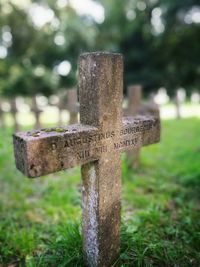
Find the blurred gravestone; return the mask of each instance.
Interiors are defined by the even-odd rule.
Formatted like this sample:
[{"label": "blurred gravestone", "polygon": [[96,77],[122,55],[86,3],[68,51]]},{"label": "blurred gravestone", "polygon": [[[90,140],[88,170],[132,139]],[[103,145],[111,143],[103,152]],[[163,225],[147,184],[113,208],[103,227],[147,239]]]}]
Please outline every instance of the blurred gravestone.
[{"label": "blurred gravestone", "polygon": [[66,108],[67,98],[67,90],[62,90],[64,91],[60,91],[58,95],[58,103],[57,105],[59,113],[58,114],[58,123],[59,125],[63,125],[63,121],[62,116],[63,110],[67,109]]},{"label": "blurred gravestone", "polygon": [[[139,109],[141,105],[142,86],[140,85],[133,85],[128,87],[128,107],[126,116],[127,115],[132,116],[137,116],[135,115],[139,114]],[[139,165],[140,159],[140,147],[137,147],[133,149],[126,152],[127,163],[129,167],[130,166],[136,169]]]},{"label": "blurred gravestone", "polygon": [[160,105],[156,104],[155,99],[155,94],[153,93],[151,93],[149,99],[149,101],[141,104],[141,106],[139,108],[139,114],[142,115],[148,115],[146,114],[159,117],[160,115],[159,106]]},{"label": "blurred gravestone", "polygon": [[62,111],[64,110],[68,110],[69,114],[69,124],[76,123],[78,122],[78,116],[77,91],[76,89],[68,89],[59,93],[59,101],[58,105],[59,111],[59,125],[61,125],[63,124],[62,117]]},{"label": "blurred gravestone", "polygon": [[70,116],[69,124],[77,123],[78,121],[78,107],[77,103],[78,101],[77,94],[77,90],[75,89],[68,89],[67,92],[67,103],[66,107],[69,112]]},{"label": "blurred gravestone", "polygon": [[[132,85],[128,87],[128,108],[124,110],[124,114],[127,115],[131,116],[142,115],[152,115],[158,117],[159,117],[159,108],[157,104],[153,101],[155,100],[151,98],[151,102],[150,100],[149,103],[143,103],[142,100],[142,86],[140,85]],[[140,161],[140,149],[139,147],[127,152],[126,151],[127,158],[127,162],[128,166],[135,168],[139,167]]]},{"label": "blurred gravestone", "polygon": [[155,94],[153,93],[150,94],[150,97],[148,102],[142,102],[142,86],[140,85],[132,85],[128,87],[128,108],[125,108],[124,111],[124,115],[134,115],[138,114],[143,115],[151,115],[159,117],[160,116],[159,107],[157,103],[155,101]]},{"label": "blurred gravestone", "polygon": [[195,104],[196,104],[200,103],[200,93],[196,91],[194,91],[193,93],[192,91],[191,98],[191,102]]},{"label": "blurred gravestone", "polygon": [[128,115],[130,115],[134,116],[138,114],[141,106],[142,96],[142,86],[140,85],[132,85],[128,87]]},{"label": "blurred gravestone", "polygon": [[2,106],[2,102],[0,99],[0,127],[3,128],[5,127],[4,115],[4,111]]},{"label": "blurred gravestone", "polygon": [[42,110],[39,106],[38,103],[37,96],[32,96],[31,101],[32,99],[31,110],[34,114],[35,120],[35,129],[41,128],[40,118],[40,114],[41,114]]},{"label": "blurred gravestone", "polygon": [[163,105],[168,103],[169,101],[169,97],[167,93],[167,90],[163,87],[159,88],[159,89],[157,93],[154,97],[155,103],[159,105]]},{"label": "blurred gravestone", "polygon": [[121,182],[121,172],[120,153],[134,148],[158,142],[160,137],[160,119],[147,116],[133,117],[128,117],[122,118],[123,78],[123,60],[121,54],[105,53],[87,53],[80,56],[79,65],[80,124],[75,124],[60,128],[46,129],[24,133],[19,133],[14,136],[14,149],[17,168],[30,177],[37,177],[79,165],[82,165],[81,169],[83,182],[83,202],[82,206],[83,210],[83,243],[85,257],[87,266],[95,267],[110,266],[115,262],[119,255],[120,243],[120,238]]},{"label": "blurred gravestone", "polygon": [[13,120],[14,131],[16,132],[19,131],[19,125],[17,115],[18,111],[16,98],[12,98],[10,101],[10,112],[12,116]]},{"label": "blurred gravestone", "polygon": [[183,102],[184,102],[186,97],[186,93],[184,89],[182,88],[180,88],[176,91],[175,98],[176,114],[176,118],[180,119],[181,117],[181,106]]}]

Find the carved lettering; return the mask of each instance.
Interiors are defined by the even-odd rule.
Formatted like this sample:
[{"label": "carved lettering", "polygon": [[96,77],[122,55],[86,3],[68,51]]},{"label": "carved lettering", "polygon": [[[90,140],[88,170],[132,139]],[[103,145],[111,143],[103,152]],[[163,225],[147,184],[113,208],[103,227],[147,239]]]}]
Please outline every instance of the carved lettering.
[{"label": "carved lettering", "polygon": [[103,140],[107,139],[112,138],[115,136],[115,131],[109,131],[107,132],[101,133],[93,135],[92,134],[85,137],[73,138],[66,140],[64,147],[73,147],[71,146],[86,144],[90,143],[94,142],[93,143]]},{"label": "carved lettering", "polygon": [[132,139],[130,139],[121,141],[118,143],[114,143],[114,148],[115,150],[123,148],[129,146],[136,146],[137,142],[138,144],[138,139],[136,138]]},{"label": "carved lettering", "polygon": [[84,150],[77,152],[78,158],[81,159],[89,158],[90,156],[90,151],[88,150]]},{"label": "carved lettering", "polygon": [[96,153],[100,154],[108,152],[107,151],[107,146],[103,146],[99,147],[95,147],[94,150],[95,155]]}]

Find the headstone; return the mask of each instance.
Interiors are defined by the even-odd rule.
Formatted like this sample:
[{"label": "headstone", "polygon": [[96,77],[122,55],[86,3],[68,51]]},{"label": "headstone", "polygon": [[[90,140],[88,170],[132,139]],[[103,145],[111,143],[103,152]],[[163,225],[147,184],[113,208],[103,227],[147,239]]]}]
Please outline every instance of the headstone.
[{"label": "headstone", "polygon": [[155,99],[155,95],[152,93],[151,92],[149,99],[149,101],[145,103],[142,103],[139,109],[139,114],[142,115],[148,115],[146,114],[158,117],[160,116],[159,106],[160,105],[156,104]]},{"label": "headstone", "polygon": [[128,115],[134,116],[139,114],[140,106],[141,108],[142,94],[142,86],[140,85],[132,85],[128,87]]},{"label": "headstone", "polygon": [[175,95],[175,99],[174,99],[176,110],[176,118],[179,119],[182,117],[181,106],[183,102],[184,102],[186,97],[186,93],[184,89],[185,88],[180,88],[176,90]]},{"label": "headstone", "polygon": [[[159,117],[159,108],[157,104],[151,99],[149,103],[143,103],[142,100],[142,86],[138,84],[139,85],[132,85],[128,87],[128,107],[124,112],[125,114],[130,116],[143,115],[151,115]],[[140,164],[140,149],[139,147],[127,152],[126,153],[126,157],[128,166],[134,168],[138,168]]]},{"label": "headstone", "polygon": [[159,105],[163,105],[168,103],[170,99],[167,93],[167,92],[166,88],[162,87],[158,89],[158,91],[154,98],[155,99],[155,103]]},{"label": "headstone", "polygon": [[77,94],[77,90],[75,89],[68,89],[67,92],[67,105],[66,107],[69,112],[70,116],[69,124],[73,124],[78,122],[78,107],[77,103],[78,101]]},{"label": "headstone", "polygon": [[31,110],[34,114],[35,118],[35,129],[41,128],[40,117],[40,113],[43,111],[39,108],[37,100],[37,96],[35,95],[36,96],[32,96],[31,101],[32,99],[32,105]]},{"label": "headstone", "polygon": [[159,106],[156,102],[155,100],[156,94],[155,92],[151,92],[149,96],[149,100],[150,104],[154,107],[155,111],[154,115],[160,116]]},{"label": "headstone", "polygon": [[124,115],[134,115],[138,114],[143,115],[148,115],[146,114],[160,117],[159,107],[157,103],[155,101],[155,94],[153,93],[150,94],[149,101],[147,102],[142,102],[142,86],[140,85],[132,85],[128,87],[128,108],[125,108],[124,111]]},{"label": "headstone", "polygon": [[120,242],[120,221],[121,199],[121,170],[120,153],[129,150],[158,142],[160,138],[160,119],[150,116],[126,117],[122,118],[123,78],[123,59],[121,54],[99,52],[94,53],[86,53],[81,55],[79,61],[79,88],[80,110],[80,124],[75,124],[60,128],[41,130],[24,133],[18,133],[14,135],[14,147],[16,164],[17,168],[27,176],[32,177],[37,177],[79,165],[81,165],[81,169],[83,184],[82,192],[83,196],[82,202],[83,214],[83,247],[86,264],[89,266],[107,267],[112,265],[119,256]]},{"label": "headstone", "polygon": [[4,115],[4,111],[2,107],[2,103],[0,99],[0,127],[3,128],[5,127]]},{"label": "headstone", "polygon": [[73,89],[68,89],[64,91],[62,91],[59,95],[59,101],[58,105],[59,111],[59,125],[61,125],[63,124],[62,117],[62,111],[64,110],[68,110],[69,114],[69,124],[77,123],[78,121],[78,113],[79,109],[78,104],[77,91],[74,87]]},{"label": "headstone", "polygon": [[13,120],[14,130],[15,132],[19,131],[19,125],[17,117],[18,110],[17,107],[16,98],[12,98],[10,101],[10,110]]},{"label": "headstone", "polygon": [[197,91],[193,91],[191,94],[191,102],[195,104],[196,104],[200,103],[200,93]]},{"label": "headstone", "polygon": [[66,108],[67,98],[67,90],[63,90],[59,92],[58,95],[58,99],[59,99],[57,107],[58,107],[58,112],[59,110],[58,117],[58,123],[59,125],[63,125],[63,120],[62,116],[63,114],[63,110],[67,109]]},{"label": "headstone", "polygon": [[[131,116],[135,116],[139,114],[139,110],[141,105],[142,91],[142,86],[140,85],[132,85],[128,87],[128,106],[127,115]],[[134,168],[138,168],[140,161],[140,147],[135,147],[137,148],[133,148],[133,149],[126,152],[127,165],[130,167]]]}]

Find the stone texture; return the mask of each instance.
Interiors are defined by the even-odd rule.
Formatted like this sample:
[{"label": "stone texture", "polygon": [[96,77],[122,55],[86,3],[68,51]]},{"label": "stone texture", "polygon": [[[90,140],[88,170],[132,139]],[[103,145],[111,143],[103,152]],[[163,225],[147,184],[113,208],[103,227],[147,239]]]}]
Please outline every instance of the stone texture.
[{"label": "stone texture", "polygon": [[70,125],[65,127],[61,127],[30,131],[25,133],[20,132],[13,135],[16,165],[19,170],[27,176],[32,177],[37,177],[90,162],[98,159],[100,155],[104,156],[109,150],[112,154],[116,150],[122,152],[146,145],[158,142],[160,137],[160,124],[159,119],[151,116],[139,116],[135,117],[123,117],[122,128],[118,130],[113,129],[109,131],[105,130],[105,131],[100,130],[96,127],[79,124]]},{"label": "stone texture", "polygon": [[131,149],[158,142],[160,138],[160,120],[151,116],[122,117],[123,65],[122,55],[103,52],[83,54],[79,60],[79,81],[80,103],[80,117],[81,123],[59,128],[44,129],[25,133],[19,133],[14,135],[14,145],[15,157],[17,168],[30,177],[36,177],[78,165],[82,165],[81,169],[83,182],[83,226],[84,250],[86,265],[94,267],[108,267],[112,265],[118,256],[120,245],[119,235],[120,223],[120,214],[121,174],[120,153]]},{"label": "stone texture", "polygon": [[[119,150],[112,150],[107,148],[105,153],[100,155],[99,160],[82,166],[83,188],[83,227],[84,249],[86,260],[89,266],[111,266],[116,259],[119,251],[120,207],[121,183],[121,171]],[[81,55],[79,62],[79,81],[80,103],[80,117],[81,123],[96,126],[102,132],[108,132],[110,136],[113,131],[120,131],[122,124],[122,115],[123,79],[123,63],[122,56],[118,54],[106,53],[92,53]],[[120,142],[119,135],[114,135],[113,142]],[[110,146],[112,138],[107,138],[108,143],[106,147]]]}]

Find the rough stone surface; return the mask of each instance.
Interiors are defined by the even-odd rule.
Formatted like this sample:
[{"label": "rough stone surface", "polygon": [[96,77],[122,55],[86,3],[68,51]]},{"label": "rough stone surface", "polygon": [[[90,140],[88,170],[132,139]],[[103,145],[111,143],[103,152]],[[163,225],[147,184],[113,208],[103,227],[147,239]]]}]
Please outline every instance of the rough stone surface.
[{"label": "rough stone surface", "polygon": [[30,177],[36,177],[75,166],[81,163],[81,168],[83,183],[83,224],[84,252],[87,266],[96,267],[108,267],[112,265],[118,256],[120,245],[119,237],[120,221],[121,165],[120,162],[120,153],[131,149],[158,142],[160,138],[160,120],[151,116],[124,117],[122,120],[122,111],[121,107],[122,103],[123,62],[121,54],[103,53],[86,53],[80,57],[79,64],[80,119],[82,123],[59,128],[44,129],[23,133],[14,134],[14,149],[17,168]]},{"label": "rough stone surface", "polygon": [[70,125],[65,127],[61,127],[30,131],[25,133],[21,132],[14,134],[13,138],[14,142],[14,148],[16,164],[17,168],[27,176],[32,177],[37,177],[90,162],[98,159],[102,154],[103,158],[108,152],[112,153],[116,151],[122,152],[146,145],[158,142],[160,137],[160,124],[159,119],[151,116],[138,116],[134,117],[124,117],[122,123],[122,128],[119,130],[114,129],[102,131],[96,127],[79,124]]},{"label": "rough stone surface", "polygon": [[[123,60],[121,55],[108,53],[94,53],[92,54],[85,54],[80,57],[79,64],[79,80],[80,102],[80,117],[81,123],[96,126],[101,132],[113,137],[106,139],[106,144],[101,140],[101,146],[106,153],[100,155],[98,160],[82,166],[82,173],[84,190],[83,193],[83,223],[84,249],[87,261],[89,266],[111,266],[118,256],[119,248],[120,205],[121,185],[121,170],[119,149],[109,149],[112,144],[112,140],[117,143],[121,141],[118,134],[114,135],[114,132],[119,132],[122,126],[122,113],[123,77]],[[94,202],[93,195],[97,196]],[[92,233],[89,231],[93,229]]]}]

